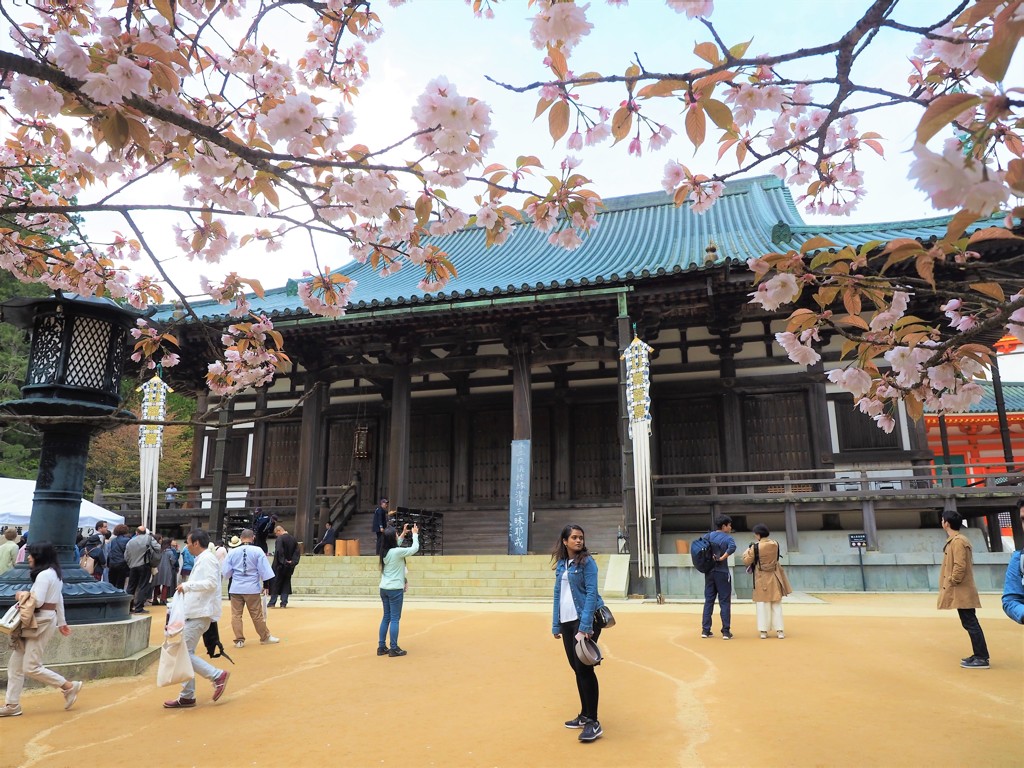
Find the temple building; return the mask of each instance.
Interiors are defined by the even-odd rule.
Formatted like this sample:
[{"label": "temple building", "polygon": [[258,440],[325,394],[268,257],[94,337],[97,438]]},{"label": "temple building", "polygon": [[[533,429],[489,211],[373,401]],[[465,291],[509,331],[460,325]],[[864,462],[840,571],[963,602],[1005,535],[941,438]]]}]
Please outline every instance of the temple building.
[{"label": "temple building", "polygon": [[[483,230],[470,229],[437,240],[459,272],[442,292],[426,294],[416,287],[423,274],[410,267],[383,279],[370,266],[354,264],[343,272],[358,283],[354,302],[340,319],[312,316],[301,306],[295,281],[252,300],[253,308],[271,317],[295,366],[268,388],[241,394],[208,429],[196,432],[193,471],[186,490],[214,528],[257,507],[276,510],[304,542],[313,542],[326,520],[335,524],[341,536],[373,546],[368,517],[381,496],[404,509],[443,516],[443,554],[510,552],[510,517],[519,509],[527,551],[547,552],[566,521],[583,525],[591,547],[606,552],[637,547],[620,353],[635,336],[651,346],[651,459],[656,543],[667,552],[673,536],[707,529],[715,512],[733,514],[739,530],[765,518],[798,551],[801,531],[864,530],[870,547],[878,547],[878,529],[931,526],[943,508],[955,503],[969,517],[1008,509],[1017,497],[1005,487],[962,497],[938,472],[925,420],[914,422],[900,405],[893,433],[885,434],[825,379],[825,371],[840,364],[837,341],[822,343],[823,361],[809,368],[793,364],[773,340],[785,320],[749,303],[754,279],[745,262],[751,256],[792,249],[823,233],[839,246],[900,238],[929,239],[944,234],[948,218],[873,224],[813,226],[803,222],[785,185],[772,176],[733,182],[712,210],[699,216],[660,193],[606,199],[599,226],[575,252],[551,247],[546,234],[522,225],[503,246],[486,249]],[[208,349],[195,323],[180,331],[184,364],[168,372],[173,387],[198,394],[201,412],[217,398],[203,392]],[[209,302],[192,306],[205,322],[222,328],[231,322],[225,307]],[[954,455],[976,460],[956,439]],[[513,441],[529,450],[513,457]],[[528,484],[512,480],[528,471]]]}]

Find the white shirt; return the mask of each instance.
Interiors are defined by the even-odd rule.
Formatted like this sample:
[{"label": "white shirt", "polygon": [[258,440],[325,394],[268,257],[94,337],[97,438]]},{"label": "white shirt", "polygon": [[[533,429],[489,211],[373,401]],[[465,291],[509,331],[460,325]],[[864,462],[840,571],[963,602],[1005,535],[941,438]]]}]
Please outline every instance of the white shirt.
[{"label": "white shirt", "polygon": [[32,587],[31,592],[38,605],[46,603],[56,603],[57,627],[66,625],[62,592],[63,583],[52,568],[47,568],[38,575]]},{"label": "white shirt", "polygon": [[195,560],[189,580],[182,585],[186,619],[199,618],[210,618],[213,622],[220,619],[222,607],[221,571],[219,562],[215,554],[205,549]]},{"label": "white shirt", "polygon": [[573,600],[569,583],[568,567],[567,566],[562,575],[559,604],[559,619],[560,623],[567,623],[575,620],[579,618],[574,601]]}]

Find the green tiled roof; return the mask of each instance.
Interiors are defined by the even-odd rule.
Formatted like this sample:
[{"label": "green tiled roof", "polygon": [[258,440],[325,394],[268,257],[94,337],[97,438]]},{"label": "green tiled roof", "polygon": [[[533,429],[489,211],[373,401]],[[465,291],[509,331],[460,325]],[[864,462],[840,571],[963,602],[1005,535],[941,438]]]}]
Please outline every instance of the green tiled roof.
[{"label": "green tiled roof", "polygon": [[[1004,402],[1007,413],[1017,413],[1024,412],[1024,382],[1007,382],[1003,381],[1002,387]],[[994,391],[992,382],[979,382],[985,393],[981,401],[971,407],[967,412],[972,414],[997,413]],[[925,408],[928,413],[933,412],[929,409]]]},{"label": "green tiled roof", "polygon": [[[673,205],[671,196],[661,192],[607,199],[599,217],[599,225],[574,252],[548,245],[546,233],[521,225],[503,246],[486,249],[483,230],[475,228],[432,240],[451,255],[459,274],[441,293],[425,294],[416,287],[423,271],[409,265],[390,277],[380,277],[370,266],[354,263],[341,270],[358,283],[349,312],[386,307],[443,302],[631,283],[648,277],[693,270],[730,261],[743,263],[751,256],[796,247],[815,235],[825,234],[841,246],[904,237],[925,239],[943,234],[949,217],[866,225],[808,225],[801,219],[788,188],[773,175],[730,182],[721,200],[702,216]],[[275,317],[306,316],[292,281],[288,286],[267,291],[264,299],[252,299],[253,308]],[[211,319],[224,316],[226,308],[211,301],[194,303],[198,315]],[[712,239],[718,247],[716,261],[705,264],[705,249]]]}]

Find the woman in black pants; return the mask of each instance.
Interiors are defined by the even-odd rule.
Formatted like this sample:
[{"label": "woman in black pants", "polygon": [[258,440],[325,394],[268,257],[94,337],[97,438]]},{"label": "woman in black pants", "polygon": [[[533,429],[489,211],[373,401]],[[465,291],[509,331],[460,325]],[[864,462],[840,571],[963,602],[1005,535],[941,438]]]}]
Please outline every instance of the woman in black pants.
[{"label": "woman in black pants", "polygon": [[575,647],[578,639],[586,636],[596,641],[600,634],[600,627],[594,627],[595,612],[604,604],[598,592],[598,566],[586,548],[583,528],[569,524],[563,529],[552,553],[555,575],[552,629],[553,637],[562,639],[566,655],[575,676],[581,704],[580,714],[565,723],[566,728],[583,729],[578,739],[582,742],[595,741],[603,732],[598,717],[599,688],[595,667],[583,663],[576,655]]}]

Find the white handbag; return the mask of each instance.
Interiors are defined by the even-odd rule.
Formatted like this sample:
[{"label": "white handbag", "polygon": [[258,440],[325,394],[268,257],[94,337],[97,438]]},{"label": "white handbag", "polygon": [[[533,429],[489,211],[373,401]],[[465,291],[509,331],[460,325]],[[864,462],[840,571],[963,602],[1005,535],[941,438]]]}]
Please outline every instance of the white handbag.
[{"label": "white handbag", "polygon": [[14,603],[0,619],[0,633],[10,635],[20,626],[21,622],[20,607],[18,603]]}]

